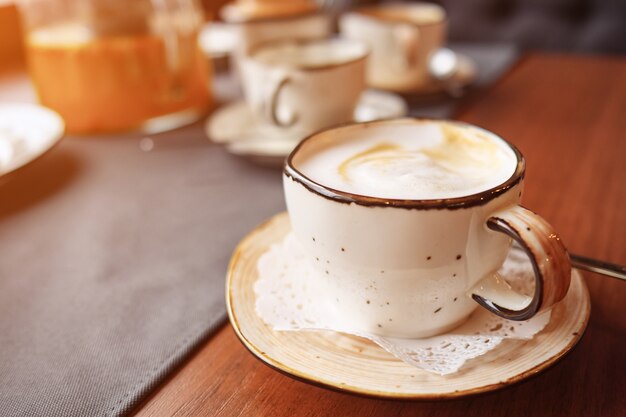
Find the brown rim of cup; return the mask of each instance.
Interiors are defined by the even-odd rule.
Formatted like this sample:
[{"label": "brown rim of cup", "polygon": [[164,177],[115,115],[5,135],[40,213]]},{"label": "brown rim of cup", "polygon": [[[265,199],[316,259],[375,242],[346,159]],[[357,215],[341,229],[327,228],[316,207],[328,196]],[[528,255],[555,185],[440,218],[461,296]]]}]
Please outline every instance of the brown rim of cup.
[{"label": "brown rim of cup", "polygon": [[[282,67],[287,66],[296,70],[311,71],[315,71],[326,70],[358,62],[367,59],[371,52],[371,48],[363,41],[336,36],[336,37],[303,38],[281,39],[262,42],[251,47],[248,53],[249,58],[266,66],[273,66]],[[276,64],[268,64],[258,59],[256,55],[264,49],[274,46],[287,45],[291,44],[296,45],[308,45],[318,43],[338,42],[343,42],[356,43],[361,44],[364,52],[357,57],[336,63],[317,66],[296,65]]]},{"label": "brown rim of cup", "polygon": [[[525,161],[520,151],[513,145],[499,136],[485,129],[463,122],[441,119],[417,118],[392,118],[388,119],[357,123],[348,123],[319,131],[312,134],[303,139],[288,156],[284,165],[283,174],[312,192],[335,202],[373,207],[389,207],[424,210],[429,209],[447,209],[451,210],[460,209],[483,205],[506,192],[520,183],[523,179],[525,171]],[[323,134],[336,130],[354,127],[363,126],[399,123],[399,122],[414,123],[430,122],[447,123],[463,127],[470,127],[495,136],[507,145],[514,153],[517,159],[515,171],[505,182],[482,192],[460,197],[437,199],[421,199],[417,200],[405,199],[394,199],[375,197],[345,192],[321,184],[307,177],[294,166],[293,159],[300,149],[308,142]]]},{"label": "brown rim of cup", "polygon": [[[448,23],[448,15],[445,9],[436,3],[422,2],[410,2],[406,3],[396,2],[384,3],[376,5],[362,6],[349,9],[345,14],[355,14],[379,22],[399,24],[406,24],[418,27],[427,27]],[[442,12],[442,19],[433,22],[423,23],[412,22],[410,19],[386,19],[367,12],[372,11],[383,11],[398,8],[415,8],[422,5],[426,5],[429,7],[439,8]]]}]

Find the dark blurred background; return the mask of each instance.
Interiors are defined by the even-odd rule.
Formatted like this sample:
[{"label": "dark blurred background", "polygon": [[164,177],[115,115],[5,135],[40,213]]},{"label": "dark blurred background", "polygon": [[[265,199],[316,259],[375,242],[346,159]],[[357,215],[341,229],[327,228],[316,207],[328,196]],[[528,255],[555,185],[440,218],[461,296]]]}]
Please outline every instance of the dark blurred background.
[{"label": "dark blurred background", "polygon": [[[447,9],[449,16],[449,40],[454,41],[481,42],[513,42],[523,49],[543,50],[582,53],[626,54],[626,0],[437,0]],[[20,46],[18,15],[12,1],[0,0],[0,67],[14,61],[22,61],[23,57]],[[228,0],[201,0],[209,18],[217,18],[221,7]],[[365,5],[379,2],[374,0],[319,0],[320,3],[332,4],[339,9],[352,5]]]},{"label": "dark blurred background", "polygon": [[626,54],[626,0],[443,0],[437,2],[447,9],[449,16],[449,38],[454,41],[498,41],[513,42],[525,49],[535,49],[555,51],[588,52],[619,54]]},{"label": "dark blurred background", "polygon": [[[626,54],[626,0],[440,0],[432,2],[442,5],[447,11],[449,18],[449,40],[454,41],[483,42],[512,42],[524,49],[591,53]],[[372,0],[361,0],[352,3],[365,4],[379,3]]]},{"label": "dark blurred background", "polygon": [[[626,54],[626,0],[437,0],[432,2],[440,4],[447,10],[449,17],[449,40],[454,41],[483,42],[512,42],[524,49],[587,53]],[[360,5],[380,3],[386,0],[319,0],[320,3],[331,3],[337,7],[344,8],[349,4]],[[220,7],[228,1],[222,0],[204,0],[204,6],[216,16]],[[387,2],[401,2],[395,0]]]}]

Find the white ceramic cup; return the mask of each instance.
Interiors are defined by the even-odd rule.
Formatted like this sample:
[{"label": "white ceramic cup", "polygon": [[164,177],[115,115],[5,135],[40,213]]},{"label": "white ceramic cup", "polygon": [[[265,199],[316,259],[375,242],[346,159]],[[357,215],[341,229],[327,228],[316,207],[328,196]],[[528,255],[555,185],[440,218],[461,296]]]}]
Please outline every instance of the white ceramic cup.
[{"label": "white ceramic cup", "polygon": [[[514,320],[524,320],[562,300],[569,287],[571,268],[567,252],[557,235],[543,219],[520,205],[525,162],[518,150],[494,134],[475,127],[456,122],[412,119],[395,119],[342,126],[316,133],[303,140],[287,159],[284,171],[284,192],[293,231],[318,274],[322,296],[355,330],[396,337],[426,337],[448,331],[463,322],[479,304],[498,315]],[[310,155],[348,140],[364,140],[368,138],[407,138],[422,134],[422,125],[440,123],[478,131],[493,138],[510,156],[512,174],[506,181],[485,191],[460,197],[416,200],[378,198],[341,191],[315,181],[303,174],[298,168]],[[530,297],[515,293],[496,273],[509,251],[512,239],[518,241],[529,257],[536,275],[534,296]]]},{"label": "white ceramic cup", "polygon": [[365,62],[368,52],[367,46],[359,41],[336,38],[310,41],[279,41],[261,45],[251,51],[249,56],[244,58],[241,63],[243,87],[246,100],[255,115],[260,129],[265,135],[290,137],[298,140],[314,131],[353,120],[354,111],[365,86]]},{"label": "white ceramic cup", "polygon": [[361,40],[368,43],[372,50],[367,69],[367,83],[372,87],[407,93],[429,88],[434,82],[429,72],[429,61],[434,52],[444,45],[446,35],[447,23],[445,10],[439,5],[428,3],[392,3],[354,9],[341,17],[339,23],[341,35],[347,38]]},{"label": "white ceramic cup", "polygon": [[225,17],[225,21],[230,23],[236,38],[236,47],[234,51],[235,59],[238,60],[243,56],[247,55],[253,48],[260,44],[272,41],[295,39],[305,40],[308,39],[322,39],[331,35],[332,31],[332,23],[329,16],[321,13],[309,13],[290,16],[238,21]]}]

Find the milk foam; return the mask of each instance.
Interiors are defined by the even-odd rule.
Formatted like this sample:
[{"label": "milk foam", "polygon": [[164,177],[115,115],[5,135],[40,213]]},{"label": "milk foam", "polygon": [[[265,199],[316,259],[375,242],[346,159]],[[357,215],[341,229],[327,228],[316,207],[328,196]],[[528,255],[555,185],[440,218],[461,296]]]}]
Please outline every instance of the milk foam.
[{"label": "milk foam", "polygon": [[511,177],[515,170],[517,159],[514,153],[502,140],[479,129],[436,122],[417,122],[406,126],[395,126],[397,130],[381,125],[373,129],[361,129],[351,137],[332,141],[324,147],[298,161],[296,168],[312,180],[328,187],[345,192],[373,197],[395,199],[436,199],[461,197],[487,190],[501,184]]}]

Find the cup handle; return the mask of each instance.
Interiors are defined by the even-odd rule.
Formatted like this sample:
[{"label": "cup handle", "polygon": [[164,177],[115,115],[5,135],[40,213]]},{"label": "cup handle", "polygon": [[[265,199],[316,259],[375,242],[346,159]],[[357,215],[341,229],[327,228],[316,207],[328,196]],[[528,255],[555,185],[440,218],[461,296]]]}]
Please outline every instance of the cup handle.
[{"label": "cup handle", "polygon": [[506,234],[520,245],[531,261],[535,277],[535,291],[532,298],[519,294],[513,290],[496,274],[485,277],[474,286],[470,292],[473,299],[479,304],[491,312],[506,319],[519,321],[529,319],[538,312],[547,309],[565,297],[570,285],[571,273],[571,266],[569,256],[561,240],[550,225],[542,218],[526,208],[519,206],[512,206],[492,215],[487,221],[487,227],[494,231]]},{"label": "cup handle", "polygon": [[406,70],[416,66],[418,59],[418,46],[420,39],[420,32],[417,26],[406,24],[398,24],[394,29],[394,36],[398,44],[400,45],[402,53],[402,64]]},{"label": "cup handle", "polygon": [[267,103],[265,106],[267,110],[267,117],[271,124],[275,126],[285,128],[293,126],[296,122],[298,118],[297,114],[292,114],[287,121],[282,121],[278,115],[278,105],[280,94],[284,87],[292,81],[288,74],[283,74],[279,76],[277,81],[269,91],[269,93],[264,101]]}]

